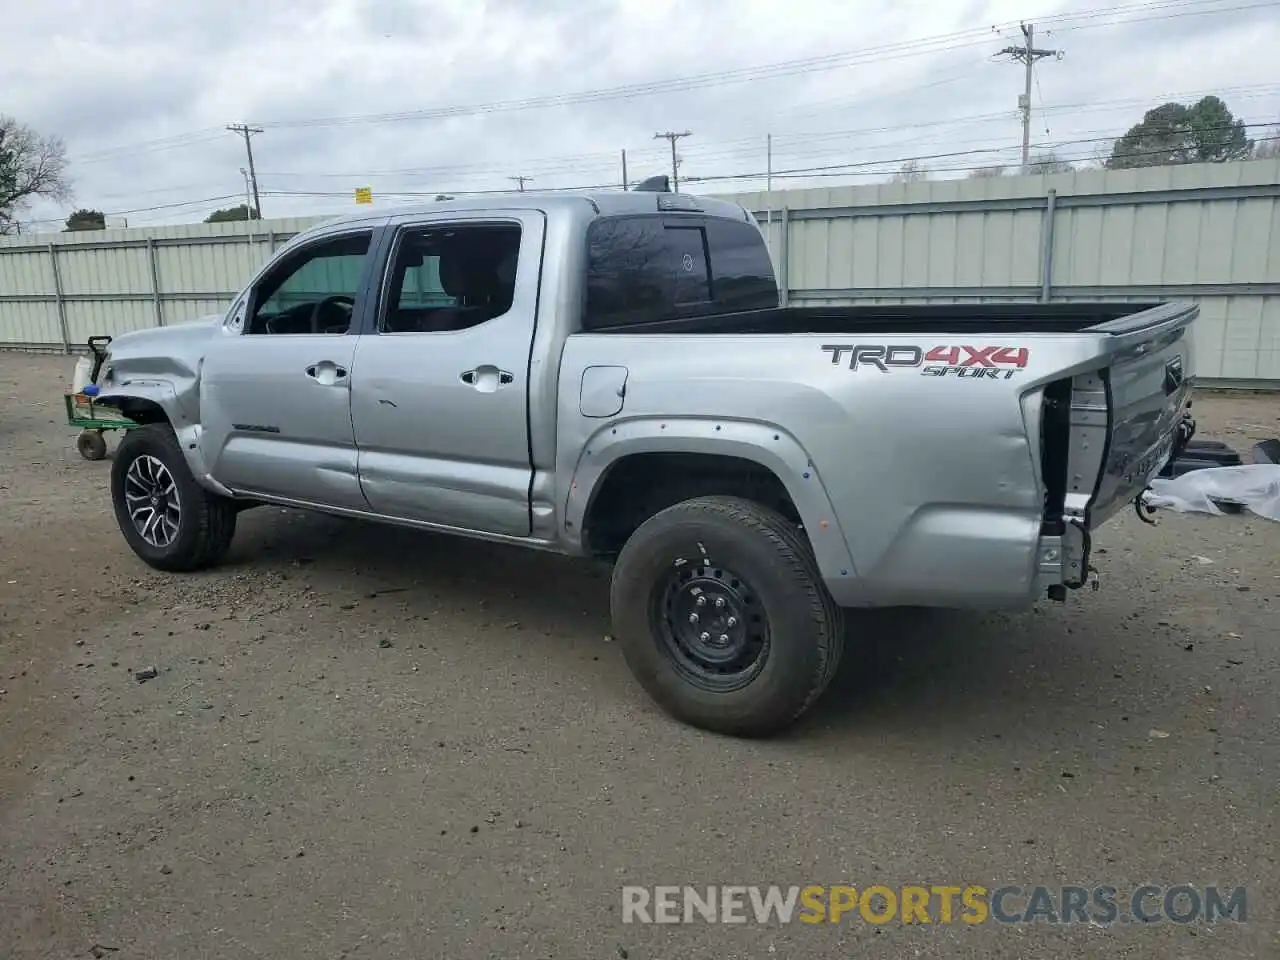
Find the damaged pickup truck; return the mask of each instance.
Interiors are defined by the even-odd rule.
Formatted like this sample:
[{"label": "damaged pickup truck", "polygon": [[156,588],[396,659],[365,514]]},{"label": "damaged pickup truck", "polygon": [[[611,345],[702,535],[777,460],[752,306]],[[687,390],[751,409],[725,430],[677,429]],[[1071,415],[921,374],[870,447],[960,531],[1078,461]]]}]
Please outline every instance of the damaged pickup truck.
[{"label": "damaged pickup truck", "polygon": [[347,217],[306,230],[277,252],[220,317],[124,335],[109,345],[97,398],[144,425],[125,434],[112,464],[111,493],[121,532],[138,557],[161,570],[190,570],[215,564],[229,547],[241,509],[266,502],[610,561],[613,630],[638,681],[668,713],[697,726],[738,735],[768,735],[793,723],[828,686],[846,641],[846,608],[891,605],[1016,609],[1091,583],[1090,534],[1139,495],[1195,430],[1190,418],[1192,305],[1116,303],[781,307],[768,249],[752,216],[739,205],[656,190],[491,197]]}]

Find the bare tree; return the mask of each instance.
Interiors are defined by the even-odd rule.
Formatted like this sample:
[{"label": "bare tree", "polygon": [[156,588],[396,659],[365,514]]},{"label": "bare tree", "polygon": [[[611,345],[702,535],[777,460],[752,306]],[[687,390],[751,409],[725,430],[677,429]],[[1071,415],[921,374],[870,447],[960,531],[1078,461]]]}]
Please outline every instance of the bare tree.
[{"label": "bare tree", "polygon": [[63,202],[71,198],[70,182],[66,173],[67,164],[65,146],[60,137],[43,137],[30,127],[10,117],[0,115],[0,234],[7,234],[15,229],[16,215],[28,207],[34,199],[42,198]]},{"label": "bare tree", "polygon": [[890,179],[890,183],[911,183],[929,180],[929,171],[914,159],[909,159],[903,163],[899,169]]},{"label": "bare tree", "polygon": [[1006,165],[1001,164],[997,164],[972,169],[968,175],[969,179],[997,178],[1007,175],[1008,169]]}]

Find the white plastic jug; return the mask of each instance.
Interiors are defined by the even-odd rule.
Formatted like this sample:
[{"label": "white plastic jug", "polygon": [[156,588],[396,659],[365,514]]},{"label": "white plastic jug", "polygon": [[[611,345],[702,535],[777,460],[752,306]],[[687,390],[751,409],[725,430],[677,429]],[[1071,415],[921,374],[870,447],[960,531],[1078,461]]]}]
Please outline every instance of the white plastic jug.
[{"label": "white plastic jug", "polygon": [[92,362],[86,357],[81,357],[77,359],[74,370],[71,391],[74,395],[80,393],[85,387],[91,383]]}]

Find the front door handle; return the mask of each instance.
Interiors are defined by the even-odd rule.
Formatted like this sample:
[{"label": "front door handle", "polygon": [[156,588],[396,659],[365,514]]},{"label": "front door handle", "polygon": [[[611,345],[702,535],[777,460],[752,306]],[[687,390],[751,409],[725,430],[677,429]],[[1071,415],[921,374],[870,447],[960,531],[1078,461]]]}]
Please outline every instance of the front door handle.
[{"label": "front door handle", "polygon": [[501,370],[494,366],[486,364],[460,374],[460,380],[480,392],[488,393],[494,391],[500,387],[510,384],[514,381],[514,374]]},{"label": "front door handle", "polygon": [[322,385],[333,385],[345,381],[348,375],[347,368],[328,360],[309,365],[305,370],[305,374]]}]

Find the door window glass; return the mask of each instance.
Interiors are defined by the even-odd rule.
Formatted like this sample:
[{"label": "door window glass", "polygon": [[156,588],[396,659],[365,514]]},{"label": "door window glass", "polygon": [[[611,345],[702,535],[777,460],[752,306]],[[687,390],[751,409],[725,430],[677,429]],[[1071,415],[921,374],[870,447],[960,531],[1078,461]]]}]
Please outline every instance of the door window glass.
[{"label": "door window glass", "polygon": [[369,231],[331,239],[305,248],[278,264],[259,285],[253,298],[254,310],[247,333],[263,335],[304,334],[346,334],[350,328],[357,295],[361,285],[372,235]]},{"label": "door window glass", "polygon": [[422,333],[458,331],[479,325],[508,313],[514,301],[521,235],[518,223],[442,225],[405,230],[398,242],[378,328],[385,333]]}]

